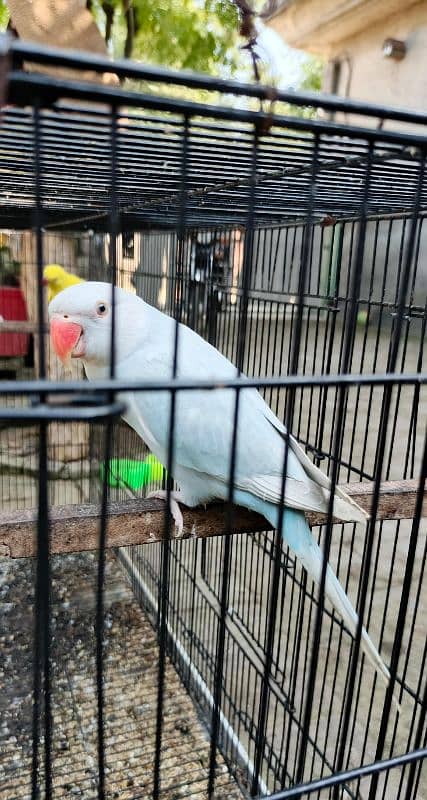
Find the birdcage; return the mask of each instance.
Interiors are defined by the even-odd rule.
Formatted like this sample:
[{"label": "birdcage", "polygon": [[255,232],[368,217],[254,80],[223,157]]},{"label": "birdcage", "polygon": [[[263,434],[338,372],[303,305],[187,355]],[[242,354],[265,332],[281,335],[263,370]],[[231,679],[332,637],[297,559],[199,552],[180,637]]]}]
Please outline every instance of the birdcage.
[{"label": "birdcage", "polygon": [[[1,381],[1,493],[2,699],[0,797],[169,798],[420,798],[426,795],[426,597],[425,592],[426,528],[423,507],[426,470],[426,378],[423,370],[426,318],[426,115],[341,99],[279,91],[5,41],[2,82],[0,222],[26,298],[29,320],[2,320],[0,334],[25,333],[34,337],[34,364],[17,365],[17,381]],[[184,533],[178,540],[166,504],[145,497],[148,489],[162,486],[170,496],[177,454],[176,398],[184,392],[233,390],[236,431],[240,397],[257,386],[278,418],[331,480],[332,494],[342,486],[371,517],[365,526],[336,521],[331,500],[326,513],[308,516],[325,556],[318,587],[265,519],[235,504],[236,435],[231,446],[228,502],[184,511]],[[104,380],[86,381],[80,366],[64,372],[50,350],[42,272],[46,262],[59,263],[83,278],[108,281],[137,294],[177,320],[194,329],[236,364],[236,376],[219,383],[180,378],[178,363],[168,381],[117,378],[114,367]],[[169,392],[171,399],[167,462],[153,470],[144,441],[120,421],[129,393]],[[328,560],[380,651],[391,677],[386,689],[361,651],[362,624],[352,633],[324,596]],[[81,81],[78,71],[114,72],[127,87]],[[180,99],[175,87],[204,91],[207,101]]]}]

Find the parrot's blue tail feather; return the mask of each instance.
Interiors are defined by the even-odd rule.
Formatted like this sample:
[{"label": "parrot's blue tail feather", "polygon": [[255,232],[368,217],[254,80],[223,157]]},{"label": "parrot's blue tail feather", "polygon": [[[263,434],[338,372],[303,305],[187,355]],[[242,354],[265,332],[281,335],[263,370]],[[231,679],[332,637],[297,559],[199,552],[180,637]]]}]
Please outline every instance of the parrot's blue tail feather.
[{"label": "parrot's blue tail feather", "polygon": [[[297,556],[311,578],[316,584],[320,584],[323,560],[323,555],[321,549],[312,534],[303,512],[286,507],[283,514],[282,535],[285,542]],[[358,616],[343,588],[332,570],[328,564],[326,574],[325,595],[343,620],[353,636],[355,636],[358,623]],[[276,529],[279,522],[279,507],[246,492],[236,491],[234,501],[249,508],[264,516]],[[364,627],[362,629],[361,646],[364,653],[386,685],[390,682],[390,674],[379,653]],[[397,699],[393,697],[396,707],[401,710]]]}]

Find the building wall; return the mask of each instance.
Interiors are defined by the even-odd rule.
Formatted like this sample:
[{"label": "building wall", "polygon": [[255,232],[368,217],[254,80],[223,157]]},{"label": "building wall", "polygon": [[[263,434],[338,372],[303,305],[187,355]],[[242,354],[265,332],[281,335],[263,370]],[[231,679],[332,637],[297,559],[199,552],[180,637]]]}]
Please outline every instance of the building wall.
[{"label": "building wall", "polygon": [[[341,65],[340,75],[337,91],[339,95],[368,100],[375,103],[407,107],[423,111],[427,111],[427,3],[423,2],[383,20],[375,25],[360,31],[355,35],[332,46],[329,54],[330,60],[338,60]],[[400,39],[406,43],[407,51],[405,57],[400,61],[384,57],[382,51],[383,41],[388,38]],[[327,92],[333,88],[330,83],[331,69],[326,69],[324,87]],[[397,123],[392,123],[393,127],[397,127]]]},{"label": "building wall", "polygon": [[[301,0],[289,0],[285,4],[276,6],[269,24],[291,45],[320,55],[327,61],[322,90],[354,99],[360,99],[383,105],[398,106],[427,112],[427,0]],[[370,261],[374,257],[391,262],[387,266],[388,281],[385,291],[391,291],[390,303],[394,302],[402,260],[401,247],[404,237],[403,222],[397,219],[390,228],[386,222],[381,223],[374,236],[374,226],[368,226],[363,269],[362,292],[369,288],[371,270]],[[427,287],[427,264],[424,256],[419,258],[412,302],[424,308]],[[399,61],[383,56],[383,42],[389,38],[405,41],[407,55]],[[347,114],[335,114],[335,121],[351,124],[377,126],[378,119]],[[384,128],[409,130],[422,133],[419,126],[386,120]],[[424,254],[427,243],[426,224],[420,226],[419,239],[419,252]],[[381,294],[382,270],[374,271],[374,284],[369,291]],[[349,257],[349,226],[345,226],[342,257],[345,262]]]},{"label": "building wall", "polygon": [[[355,0],[337,3],[332,0],[294,0],[283,5],[279,5],[268,23],[290,45],[322,56],[326,63],[323,87],[325,91],[356,99],[363,99],[375,103],[406,107],[426,111],[427,107],[427,1],[422,0]],[[402,39],[408,48],[405,57],[399,61],[383,55],[382,48],[386,38]],[[335,84],[333,63],[338,61],[340,65],[340,79]],[[360,124],[360,117],[345,120]],[[370,124],[375,125],[377,120],[371,120]],[[392,123],[396,129],[399,123]]]}]

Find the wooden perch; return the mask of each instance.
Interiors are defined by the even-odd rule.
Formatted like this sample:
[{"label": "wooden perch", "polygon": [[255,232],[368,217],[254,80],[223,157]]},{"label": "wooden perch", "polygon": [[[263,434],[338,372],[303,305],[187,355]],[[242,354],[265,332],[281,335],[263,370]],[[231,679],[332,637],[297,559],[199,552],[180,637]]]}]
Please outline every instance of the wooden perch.
[{"label": "wooden perch", "polygon": [[[16,475],[29,477],[37,480],[40,472],[35,448],[32,452],[28,452],[23,455],[17,455],[0,450],[0,476],[8,475],[12,476]],[[47,463],[47,476],[49,481],[56,480],[70,480],[79,481],[91,478],[90,462],[86,459],[67,462],[49,459]],[[57,405],[58,400],[54,399]]]},{"label": "wooden perch", "polygon": [[[130,501],[110,503],[107,533],[107,547],[147,544],[163,540],[165,502],[152,499],[136,499]],[[50,541],[52,554],[64,554],[98,549],[99,544],[99,521],[100,509],[98,505],[86,504],[53,507],[50,512]],[[37,551],[35,526],[38,513],[33,509],[0,514],[0,556],[16,558],[35,556]],[[417,481],[385,482],[381,486],[377,520],[411,519],[414,515],[418,485]],[[206,509],[200,507],[193,509],[182,507],[184,522],[184,538],[203,538],[224,534],[227,530],[227,506],[223,504],[211,504]],[[270,525],[259,515],[240,507],[235,506],[232,533],[256,532],[271,529]],[[371,508],[373,483],[353,483],[342,487],[367,511]],[[310,513],[308,517],[310,524],[317,525],[325,523],[325,515]],[[423,516],[427,516],[427,495],[424,495]],[[175,538],[175,528],[171,521],[171,537]]]},{"label": "wooden perch", "polygon": [[[40,328],[39,323],[31,320],[14,321],[8,320],[0,320],[0,333],[40,333]],[[42,328],[42,332],[49,333],[49,326],[47,323],[43,323]]]}]

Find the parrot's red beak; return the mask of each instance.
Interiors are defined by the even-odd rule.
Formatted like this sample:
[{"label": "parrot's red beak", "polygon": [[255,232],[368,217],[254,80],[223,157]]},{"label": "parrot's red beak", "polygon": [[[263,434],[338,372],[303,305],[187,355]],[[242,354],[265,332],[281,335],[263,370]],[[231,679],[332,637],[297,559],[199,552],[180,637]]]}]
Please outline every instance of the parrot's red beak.
[{"label": "parrot's red beak", "polygon": [[50,333],[52,344],[56,354],[61,361],[68,362],[71,357],[79,357],[84,355],[82,348],[77,346],[79,342],[82,332],[82,327],[77,323],[69,321],[65,318],[52,318],[50,325]]},{"label": "parrot's red beak", "polygon": [[49,284],[48,280],[46,278],[42,278],[42,285],[44,286],[48,286]]}]

